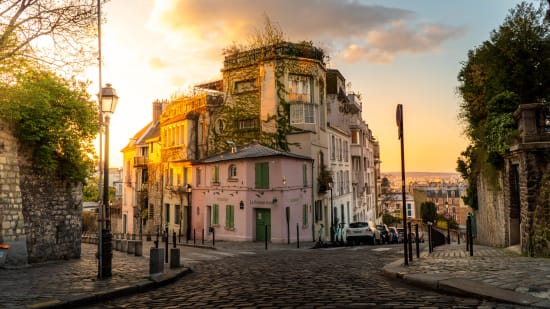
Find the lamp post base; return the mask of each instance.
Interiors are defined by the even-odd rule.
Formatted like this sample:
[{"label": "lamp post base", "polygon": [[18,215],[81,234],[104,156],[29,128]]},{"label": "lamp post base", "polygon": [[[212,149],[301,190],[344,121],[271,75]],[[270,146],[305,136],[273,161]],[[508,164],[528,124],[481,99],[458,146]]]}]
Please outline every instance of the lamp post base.
[{"label": "lamp post base", "polygon": [[112,277],[112,235],[109,229],[103,229],[101,234],[102,240],[102,248],[101,257],[102,261],[100,275],[100,279]]}]

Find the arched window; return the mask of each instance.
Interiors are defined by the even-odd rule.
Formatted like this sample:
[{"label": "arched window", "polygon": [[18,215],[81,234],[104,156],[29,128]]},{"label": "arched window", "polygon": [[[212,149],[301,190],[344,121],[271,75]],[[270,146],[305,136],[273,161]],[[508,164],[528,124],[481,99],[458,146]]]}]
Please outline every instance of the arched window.
[{"label": "arched window", "polygon": [[225,128],[225,124],[223,119],[219,119],[216,121],[216,125],[215,128],[217,133],[219,134],[223,133]]}]

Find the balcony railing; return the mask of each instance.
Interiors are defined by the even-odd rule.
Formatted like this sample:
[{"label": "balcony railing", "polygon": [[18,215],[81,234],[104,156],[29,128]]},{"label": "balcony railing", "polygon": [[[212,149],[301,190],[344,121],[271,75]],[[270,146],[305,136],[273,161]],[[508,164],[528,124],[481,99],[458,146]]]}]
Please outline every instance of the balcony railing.
[{"label": "balcony railing", "polygon": [[263,47],[239,52],[226,56],[224,62],[224,68],[232,67],[242,65],[248,65],[255,62],[277,56],[288,56],[293,57],[306,58],[320,61],[320,62],[324,63],[324,51],[308,44],[284,42],[270,46]]},{"label": "balcony railing", "polygon": [[304,102],[309,103],[310,101],[310,95],[308,94],[290,93],[289,96],[289,101],[294,102],[292,101],[299,102]]},{"label": "balcony railing", "polygon": [[133,158],[134,163],[133,166],[136,167],[143,167],[147,165],[147,157],[143,156],[137,156]]}]

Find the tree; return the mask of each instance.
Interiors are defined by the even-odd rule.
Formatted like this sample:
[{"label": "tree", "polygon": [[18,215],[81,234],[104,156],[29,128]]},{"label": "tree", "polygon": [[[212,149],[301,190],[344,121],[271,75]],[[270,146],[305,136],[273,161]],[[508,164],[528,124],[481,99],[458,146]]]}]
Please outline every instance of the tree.
[{"label": "tree", "polygon": [[223,49],[223,55],[229,55],[236,54],[244,50],[252,49],[270,46],[285,42],[285,36],[283,31],[279,24],[272,21],[268,15],[264,12],[262,16],[263,18],[263,28],[253,28],[252,32],[249,36],[248,40],[248,44],[241,44],[234,42],[228,47]]},{"label": "tree", "polygon": [[92,155],[94,152],[93,141],[97,133],[97,106],[89,99],[85,84],[74,80],[64,79],[48,71],[29,68],[24,72],[16,75],[13,84],[0,84],[0,116],[14,125],[14,133],[21,145],[30,152],[35,167],[51,173],[55,173],[62,178],[70,181],[84,183],[94,167]]},{"label": "tree", "polygon": [[458,76],[459,83],[458,92],[462,98],[459,115],[465,125],[465,132],[470,141],[470,145],[457,161],[457,169],[469,183],[470,187],[464,201],[473,208],[477,209],[477,195],[476,188],[477,178],[482,170],[501,169],[504,156],[513,142],[516,135],[516,124],[512,114],[521,103],[550,102],[550,24],[544,21],[548,4],[542,1],[537,9],[533,3],[522,2],[510,11],[503,24],[491,33],[490,38],[478,47],[468,52],[468,60],[464,62]]},{"label": "tree", "polygon": [[391,225],[398,224],[402,223],[402,219],[397,217],[395,217],[389,214],[383,214],[382,219],[383,224],[385,224],[389,226]]},{"label": "tree", "polygon": [[95,0],[48,1],[43,0],[2,0],[0,4],[0,66],[18,59],[52,65],[59,69],[67,69],[67,65],[73,68],[87,64],[95,58],[94,54],[91,50],[91,38],[96,37],[97,6]]},{"label": "tree", "polygon": [[[98,176],[93,178],[88,178],[86,183],[83,187],[83,201],[86,202],[96,202],[100,200],[99,193],[98,195],[99,189],[99,180]],[[111,201],[115,200],[116,196],[116,188],[111,186],[109,186],[109,200]]]},{"label": "tree", "polygon": [[430,222],[435,223],[437,219],[437,208],[435,204],[433,202],[427,201],[428,202],[423,202],[420,209],[421,217],[424,223]]}]

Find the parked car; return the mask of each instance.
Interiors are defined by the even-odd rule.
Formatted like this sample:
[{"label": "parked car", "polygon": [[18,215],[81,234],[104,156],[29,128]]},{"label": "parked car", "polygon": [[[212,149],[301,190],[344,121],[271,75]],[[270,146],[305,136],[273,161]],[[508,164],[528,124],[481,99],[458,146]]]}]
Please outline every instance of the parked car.
[{"label": "parked car", "polygon": [[404,240],[404,229],[402,228],[396,228],[396,229],[398,233],[398,243],[402,243]]},{"label": "parked car", "polygon": [[367,222],[354,222],[349,224],[349,226],[346,230],[346,240],[348,244],[360,244],[361,242],[370,244],[381,243],[381,236],[380,231],[377,230],[374,224]]},{"label": "parked car", "polygon": [[399,243],[399,235],[397,229],[394,227],[389,227],[390,237],[390,243]]},{"label": "parked car", "polygon": [[390,232],[387,226],[388,225],[383,224],[381,225],[376,225],[376,229],[380,231],[381,237],[381,243],[385,243],[389,244],[390,242]]}]

